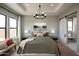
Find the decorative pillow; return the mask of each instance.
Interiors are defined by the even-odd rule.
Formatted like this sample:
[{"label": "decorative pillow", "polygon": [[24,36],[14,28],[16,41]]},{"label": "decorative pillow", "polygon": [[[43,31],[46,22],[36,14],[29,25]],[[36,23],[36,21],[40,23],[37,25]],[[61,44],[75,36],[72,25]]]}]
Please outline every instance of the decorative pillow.
[{"label": "decorative pillow", "polygon": [[13,44],[13,40],[10,38],[6,40],[7,46],[11,46],[9,45]]},{"label": "decorative pillow", "polygon": [[44,32],[46,33],[43,33],[43,36],[48,36],[48,32]]},{"label": "decorative pillow", "polygon": [[0,50],[4,49],[8,47],[6,43],[6,41],[1,41],[0,44]]},{"label": "decorative pillow", "polygon": [[36,37],[37,36],[37,32],[33,32],[33,36]]}]

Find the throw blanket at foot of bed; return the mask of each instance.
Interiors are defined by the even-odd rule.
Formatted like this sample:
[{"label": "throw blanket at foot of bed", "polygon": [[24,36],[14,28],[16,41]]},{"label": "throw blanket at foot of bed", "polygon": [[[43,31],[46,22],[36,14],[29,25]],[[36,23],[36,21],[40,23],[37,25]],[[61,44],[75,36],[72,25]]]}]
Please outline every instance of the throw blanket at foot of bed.
[{"label": "throw blanket at foot of bed", "polygon": [[23,51],[23,54],[28,53],[43,53],[56,54],[57,46],[55,41],[52,41],[54,40],[49,37],[34,37],[34,40],[30,41],[26,43]]},{"label": "throw blanket at foot of bed", "polygon": [[17,53],[19,54],[23,53],[24,47],[27,42],[34,40],[34,38],[32,37],[27,39],[26,39],[22,41],[19,45],[19,47]]}]

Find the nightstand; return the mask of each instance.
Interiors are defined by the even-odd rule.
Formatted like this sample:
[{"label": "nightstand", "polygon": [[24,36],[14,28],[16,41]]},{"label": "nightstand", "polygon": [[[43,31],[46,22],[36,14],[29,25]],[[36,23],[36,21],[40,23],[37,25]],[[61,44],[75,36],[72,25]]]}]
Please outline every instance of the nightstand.
[{"label": "nightstand", "polygon": [[56,37],[50,37],[54,40],[57,41],[59,39]]},{"label": "nightstand", "polygon": [[59,39],[56,37],[51,38],[56,41]]},{"label": "nightstand", "polygon": [[21,38],[21,40],[24,40],[28,38],[30,36]]}]

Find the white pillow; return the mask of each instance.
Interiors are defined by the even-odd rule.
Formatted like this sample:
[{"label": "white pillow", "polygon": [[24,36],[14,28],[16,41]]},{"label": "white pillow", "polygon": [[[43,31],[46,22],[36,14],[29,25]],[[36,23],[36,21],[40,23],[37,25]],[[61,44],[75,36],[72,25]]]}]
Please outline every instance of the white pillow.
[{"label": "white pillow", "polygon": [[39,32],[38,34],[37,32],[37,36],[43,36],[43,34]]},{"label": "white pillow", "polygon": [[3,42],[0,42],[0,50],[4,49],[8,47],[6,42],[5,41],[1,41]]},{"label": "white pillow", "polygon": [[24,48],[25,44],[30,41],[34,40],[34,38],[29,38],[27,39],[22,41],[19,45],[23,50]]}]

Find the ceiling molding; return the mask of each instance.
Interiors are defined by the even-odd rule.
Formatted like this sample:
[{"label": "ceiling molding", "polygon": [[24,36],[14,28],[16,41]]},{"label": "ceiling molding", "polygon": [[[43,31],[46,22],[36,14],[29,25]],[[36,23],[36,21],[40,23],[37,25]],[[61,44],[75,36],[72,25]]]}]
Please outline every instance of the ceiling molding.
[{"label": "ceiling molding", "polygon": [[15,3],[24,11],[26,11],[27,10],[23,4],[21,3]]},{"label": "ceiling molding", "polygon": [[[26,6],[27,3],[4,3],[4,4],[15,11],[21,15],[34,15],[34,14],[37,10],[38,9],[38,5],[39,3],[30,3],[29,2],[30,6]],[[72,3],[67,4],[69,3],[54,3],[53,2],[54,6],[50,6],[51,3],[41,3],[42,4],[42,8],[45,13],[45,14],[50,15],[58,15],[62,12],[64,11],[72,5]]]}]

